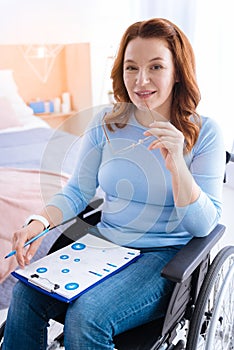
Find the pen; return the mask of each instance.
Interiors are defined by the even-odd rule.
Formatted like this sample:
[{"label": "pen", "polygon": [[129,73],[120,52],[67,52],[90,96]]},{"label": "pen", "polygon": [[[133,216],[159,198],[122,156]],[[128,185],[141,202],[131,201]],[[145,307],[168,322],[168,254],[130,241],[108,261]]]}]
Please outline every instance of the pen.
[{"label": "pen", "polygon": [[[46,229],[31,239],[24,244],[24,248],[25,247],[29,245],[34,242],[34,241],[38,239],[44,235],[49,231],[49,228]],[[9,254],[8,253],[5,257],[5,259],[10,257],[16,254],[16,250],[11,251]]]}]

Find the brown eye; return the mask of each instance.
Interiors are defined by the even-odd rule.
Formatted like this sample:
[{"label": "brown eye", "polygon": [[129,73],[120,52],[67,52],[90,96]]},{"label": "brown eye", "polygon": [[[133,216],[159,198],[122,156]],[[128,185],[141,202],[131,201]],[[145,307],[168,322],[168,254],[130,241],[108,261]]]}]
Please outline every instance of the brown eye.
[{"label": "brown eye", "polygon": [[137,70],[137,68],[132,66],[128,66],[124,69],[127,71],[132,71]]},{"label": "brown eye", "polygon": [[162,66],[160,65],[154,65],[153,67],[152,65],[152,70],[158,70],[162,69]]}]

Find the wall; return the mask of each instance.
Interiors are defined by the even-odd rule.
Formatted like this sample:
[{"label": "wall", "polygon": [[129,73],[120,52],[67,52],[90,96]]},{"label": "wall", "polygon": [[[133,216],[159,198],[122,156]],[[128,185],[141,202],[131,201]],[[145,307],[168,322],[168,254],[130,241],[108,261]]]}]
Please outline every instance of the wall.
[{"label": "wall", "polygon": [[111,82],[109,78],[112,64],[110,56],[114,56],[121,37],[125,29],[133,22],[156,16],[161,17],[166,17],[178,23],[187,34],[192,37],[194,21],[194,4],[196,0],[150,0],[118,0],[118,2],[111,0],[65,0],[0,0],[0,44],[29,44],[60,43],[64,44],[73,43],[90,43],[91,57],[92,91],[92,103],[94,107],[108,102],[107,92],[111,87]]},{"label": "wall", "polygon": [[114,0],[86,0],[85,3],[80,0],[35,0],[31,1],[25,0],[0,0],[0,44],[41,44],[48,43],[52,44],[57,43],[63,44],[78,43],[90,43],[91,51],[91,61],[81,60],[82,67],[79,67],[79,74],[84,70],[86,64],[91,64],[92,74],[92,91],[93,105],[101,103],[105,100],[106,92],[105,80],[109,73],[105,70],[106,62],[106,55],[109,49],[114,43],[114,47],[119,42],[119,38],[126,26],[132,22],[136,17],[139,10],[139,0],[119,0],[117,4]]},{"label": "wall", "polygon": [[87,43],[80,43],[75,45],[71,44],[66,45],[65,50],[66,79],[66,85],[67,91],[71,92],[73,99],[73,106],[74,110],[82,110],[88,108],[92,105],[92,97],[91,74],[91,68],[90,45]]},{"label": "wall", "polygon": [[117,4],[114,0],[86,0],[85,2],[81,0],[35,0],[31,1],[25,0],[0,0],[0,44],[33,43],[54,43],[93,42],[97,40],[108,42],[112,41],[119,37],[120,30],[135,17],[139,10],[139,0],[119,0]]},{"label": "wall", "polygon": [[[37,76],[32,68],[25,59],[20,46],[16,45],[0,45],[0,69],[9,69],[13,70],[15,80],[19,89],[19,93],[27,104],[28,103],[37,99],[49,100],[62,95],[63,92],[68,91],[71,93],[72,107],[75,110],[80,110],[88,108],[92,105],[91,73],[90,60],[90,45],[87,43],[81,43],[77,44],[69,44],[64,46],[56,57],[49,76],[46,82],[41,81]],[[38,69],[43,68],[44,63],[44,59],[34,59],[33,61]]]},{"label": "wall", "polygon": [[[60,95],[62,91],[66,91],[66,79],[64,65],[64,50],[60,53],[56,59],[52,70],[48,80],[46,83],[41,82],[26,61],[21,51],[20,46],[12,45],[1,45],[0,48],[1,55],[0,56],[0,69],[9,69],[13,70],[14,78],[19,88],[19,93],[26,103],[36,99],[48,99],[53,98]],[[41,61],[39,58],[37,61]]]}]

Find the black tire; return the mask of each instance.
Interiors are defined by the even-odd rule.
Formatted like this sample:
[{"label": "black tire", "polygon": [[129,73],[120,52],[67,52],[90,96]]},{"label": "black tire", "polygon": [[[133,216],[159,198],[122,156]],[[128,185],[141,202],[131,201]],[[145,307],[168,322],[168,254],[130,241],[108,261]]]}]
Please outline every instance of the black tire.
[{"label": "black tire", "polygon": [[[220,251],[216,256],[209,268],[207,274],[203,283],[196,303],[195,308],[189,327],[186,350],[205,350],[207,337],[212,324],[212,317],[214,308],[216,304],[221,302],[218,298],[218,293],[221,289],[223,285],[224,279],[230,269],[234,264],[234,246],[227,246]],[[229,347],[216,347],[221,349],[234,349],[234,347]],[[232,331],[234,326],[234,318],[232,314]],[[228,334],[229,340],[233,338],[231,333]],[[233,299],[231,312],[234,312]],[[215,350],[216,346],[211,348],[208,350]],[[221,325],[221,316],[218,321]]]},{"label": "black tire", "polygon": [[0,349],[2,349],[2,345],[4,332],[5,326],[5,321],[1,324],[0,329]]}]

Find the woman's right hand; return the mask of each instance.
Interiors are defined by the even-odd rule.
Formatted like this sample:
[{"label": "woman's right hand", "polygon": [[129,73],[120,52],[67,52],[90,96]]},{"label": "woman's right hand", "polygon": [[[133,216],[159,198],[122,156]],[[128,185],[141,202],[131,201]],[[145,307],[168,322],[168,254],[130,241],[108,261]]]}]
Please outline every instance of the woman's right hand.
[{"label": "woman's right hand", "polygon": [[26,265],[30,263],[30,261],[36,252],[42,241],[43,237],[40,238],[36,240],[24,249],[24,244],[32,238],[44,230],[44,226],[41,222],[34,220],[36,221],[33,221],[28,225],[18,230],[13,234],[12,243],[12,250],[16,250],[16,252],[15,256],[20,267],[22,268]]}]

